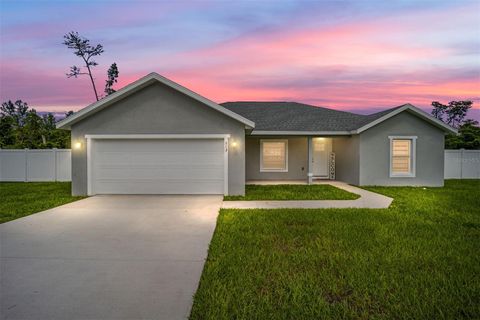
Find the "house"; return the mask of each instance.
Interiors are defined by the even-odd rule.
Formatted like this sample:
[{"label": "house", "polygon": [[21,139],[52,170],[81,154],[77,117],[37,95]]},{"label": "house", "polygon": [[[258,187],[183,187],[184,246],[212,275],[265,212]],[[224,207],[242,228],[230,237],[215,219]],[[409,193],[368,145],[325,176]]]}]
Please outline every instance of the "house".
[{"label": "house", "polygon": [[77,112],[59,123],[59,128],[71,130],[72,148],[72,191],[73,195],[116,194],[244,194],[245,182],[249,180],[291,180],[336,179],[355,185],[442,186],[444,177],[444,134],[456,130],[409,104],[368,115],[361,115],[291,102],[232,102],[217,104],[155,73],[151,73],[103,99]]}]

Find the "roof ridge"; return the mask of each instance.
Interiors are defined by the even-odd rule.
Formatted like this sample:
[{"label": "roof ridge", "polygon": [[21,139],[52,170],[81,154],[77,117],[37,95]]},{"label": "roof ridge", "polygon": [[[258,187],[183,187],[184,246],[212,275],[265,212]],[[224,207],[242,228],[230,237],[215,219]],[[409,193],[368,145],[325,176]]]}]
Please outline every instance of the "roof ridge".
[{"label": "roof ridge", "polygon": [[219,103],[220,105],[235,104],[289,104],[293,104],[301,106],[313,108],[317,109],[321,109],[334,112],[357,116],[361,117],[365,117],[367,115],[362,115],[357,113],[341,110],[339,110],[324,106],[313,105],[300,102],[292,101],[230,101],[226,102]]},{"label": "roof ridge", "polygon": [[383,109],[380,111],[375,112],[368,115],[373,115],[379,113],[390,111],[392,111],[399,108],[403,107],[407,105],[411,105],[408,103],[404,104],[403,104],[399,106],[389,108],[385,109]]}]

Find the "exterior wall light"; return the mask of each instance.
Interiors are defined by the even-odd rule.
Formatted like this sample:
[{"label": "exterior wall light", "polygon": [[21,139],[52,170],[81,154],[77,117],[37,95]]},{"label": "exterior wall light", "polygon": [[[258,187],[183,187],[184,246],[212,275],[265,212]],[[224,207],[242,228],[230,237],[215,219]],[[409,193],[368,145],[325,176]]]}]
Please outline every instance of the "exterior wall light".
[{"label": "exterior wall light", "polygon": [[231,146],[235,148],[236,146],[237,148],[238,143],[236,141],[232,141]]},{"label": "exterior wall light", "polygon": [[74,149],[79,150],[82,148],[82,143],[80,142],[76,142],[74,145]]}]

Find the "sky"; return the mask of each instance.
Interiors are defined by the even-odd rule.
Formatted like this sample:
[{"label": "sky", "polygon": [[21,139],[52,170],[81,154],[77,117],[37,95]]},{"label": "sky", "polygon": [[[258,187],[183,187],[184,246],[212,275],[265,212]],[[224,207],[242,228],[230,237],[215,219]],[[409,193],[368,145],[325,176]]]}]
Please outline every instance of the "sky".
[{"label": "sky", "polygon": [[39,111],[60,112],[79,109],[93,102],[94,96],[88,77],[66,78],[70,65],[81,65],[81,60],[62,44],[63,34],[75,30],[95,44],[101,43],[106,51],[96,60],[100,65],[93,70],[99,91],[103,91],[107,68],[116,61],[120,72],[117,89],[149,73],[154,71],[216,102],[235,101],[294,101],[361,113],[369,113],[411,102],[429,112],[431,101],[472,100],[475,105],[469,116],[480,120],[480,1],[443,1],[375,1],[371,0],[337,1],[123,1],[44,1],[0,0],[0,97],[2,101],[21,99]]}]

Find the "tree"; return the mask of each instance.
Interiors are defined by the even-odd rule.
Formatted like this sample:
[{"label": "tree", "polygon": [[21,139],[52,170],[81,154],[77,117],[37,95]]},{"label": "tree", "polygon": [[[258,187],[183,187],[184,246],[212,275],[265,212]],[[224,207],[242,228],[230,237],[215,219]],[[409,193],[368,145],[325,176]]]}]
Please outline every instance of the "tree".
[{"label": "tree", "polygon": [[[44,127],[45,135],[45,148],[70,148],[70,131],[64,130],[56,129],[56,120],[54,116],[50,113],[43,116]],[[65,113],[65,118],[73,114],[73,111],[69,111]]]},{"label": "tree", "polygon": [[[81,75],[88,75],[90,79],[97,102],[100,98],[96,86],[92,71],[92,68],[99,64],[94,59],[94,57],[99,56],[104,52],[103,46],[101,44],[93,45],[90,44],[90,40],[80,36],[78,32],[72,31],[64,35],[64,39],[63,44],[67,46],[68,48],[73,50],[74,54],[82,59],[87,72],[82,71],[81,67],[74,65],[70,68],[70,72],[66,74],[68,78],[74,77],[76,78]],[[119,74],[118,68],[116,63],[113,63],[107,71],[107,78],[104,91],[107,96],[115,91],[113,88],[114,83],[117,83],[117,79]]]},{"label": "tree", "polygon": [[461,127],[460,126],[459,134],[462,138],[464,142],[464,146],[462,146],[466,149],[480,149],[480,131],[479,122],[474,120],[469,119],[465,121]]},{"label": "tree", "polygon": [[103,46],[100,44],[95,45],[91,45],[89,40],[79,35],[78,32],[71,31],[64,36],[64,40],[63,44],[69,48],[74,50],[74,54],[82,59],[88,72],[82,72],[81,68],[75,65],[70,68],[70,72],[66,74],[68,78],[73,77],[77,78],[80,75],[88,75],[90,79],[95,95],[97,102],[99,98],[92,73],[91,68],[97,66],[98,64],[93,58],[100,55],[104,52]]},{"label": "tree", "polygon": [[468,111],[472,106],[472,101],[465,100],[467,101],[450,101],[447,106],[437,101],[433,101],[431,104],[433,108],[431,114],[436,118],[446,123],[455,128],[459,128],[459,126],[463,123]]},{"label": "tree", "polygon": [[[0,111],[0,148],[29,148],[33,149],[44,148],[70,148],[70,131],[56,129],[56,119],[51,113],[47,114],[42,117],[33,109],[29,109],[28,104],[18,99],[15,103],[8,101],[1,104]],[[69,112],[68,115],[72,114],[74,112]]]},{"label": "tree", "polygon": [[445,148],[450,149],[480,149],[480,128],[477,121],[469,119],[467,120],[459,127],[459,131],[458,135],[447,135],[445,139]]},{"label": "tree", "polygon": [[42,118],[37,113],[35,109],[31,109],[27,114],[24,125],[18,129],[18,133],[17,142],[20,142],[22,148],[37,149],[44,148],[46,144],[44,123]]},{"label": "tree", "polygon": [[9,101],[2,103],[2,104],[0,108],[0,113],[5,116],[10,116],[14,122],[14,125],[18,126],[22,126],[24,123],[28,113],[28,105],[27,103],[22,101],[23,100],[16,100],[14,104],[10,99]]},{"label": "tree", "polygon": [[433,108],[431,112],[432,115],[436,118],[442,121],[444,121],[444,117],[446,112],[448,108],[448,106],[441,103],[437,101],[433,101],[431,104]]},{"label": "tree", "polygon": [[107,96],[117,91],[113,89],[114,82],[115,83],[117,83],[118,75],[119,77],[119,72],[116,63],[113,63],[110,67],[107,72],[107,78],[104,92],[105,92]]},{"label": "tree", "polygon": [[42,142],[48,147],[54,147],[52,142],[55,141],[56,137],[56,120],[52,113],[48,113],[48,114],[42,116],[43,124],[43,128]]},{"label": "tree", "polygon": [[472,106],[472,101],[450,101],[447,106],[439,102],[435,101],[431,103],[433,107],[431,114],[436,118],[458,129],[458,135],[448,134],[445,138],[445,149],[458,149],[462,148],[467,149],[480,149],[480,127],[478,127],[478,121],[471,119],[465,119],[469,110]]},{"label": "tree", "polygon": [[13,118],[10,116],[5,116],[4,114],[0,114],[0,148],[5,148],[9,146],[13,146],[15,143],[16,138],[15,137],[15,126]]}]

